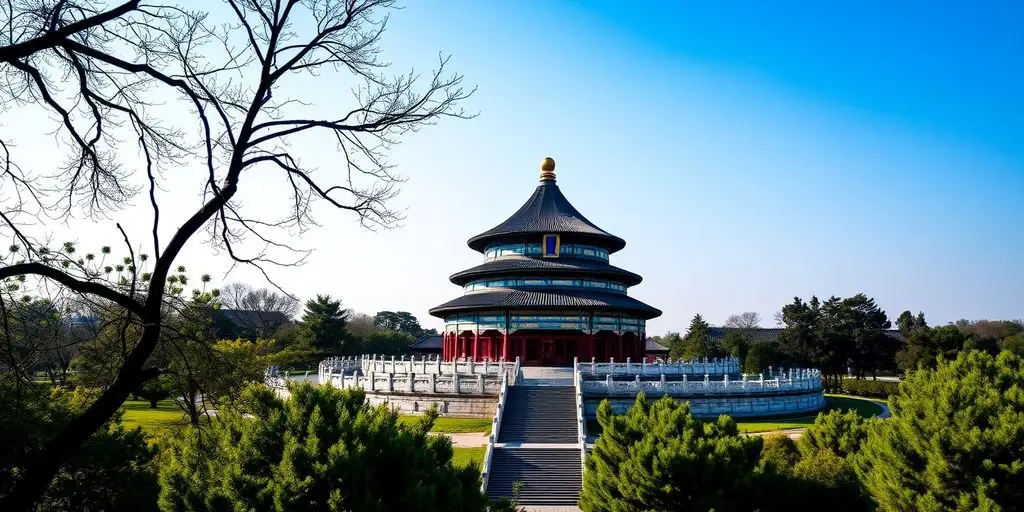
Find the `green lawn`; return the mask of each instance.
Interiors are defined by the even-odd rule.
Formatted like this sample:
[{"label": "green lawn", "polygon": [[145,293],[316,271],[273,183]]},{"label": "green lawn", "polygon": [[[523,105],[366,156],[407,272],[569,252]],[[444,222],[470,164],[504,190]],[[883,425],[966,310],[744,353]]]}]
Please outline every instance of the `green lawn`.
[{"label": "green lawn", "polygon": [[485,454],[486,446],[482,446],[480,447],[470,447],[466,448],[462,447],[453,447],[453,464],[457,466],[465,466],[472,462],[476,462],[477,466],[482,466],[483,461]]},{"label": "green lawn", "polygon": [[[751,433],[796,428],[805,428],[813,424],[818,414],[816,414],[792,417],[777,417],[745,419],[738,419],[737,424],[741,432]],[[842,410],[856,410],[861,416],[866,418],[876,416],[882,413],[882,408],[868,399],[845,395],[826,395],[826,407],[821,412],[826,412],[837,409]]]},{"label": "green lawn", "polygon": [[181,428],[187,424],[187,419],[182,411],[170,400],[159,401],[157,409],[151,409],[147,401],[127,400],[122,408],[124,412],[123,423],[126,427],[140,427],[149,434],[155,437],[160,437]]},{"label": "green lawn", "polygon": [[[471,418],[445,417],[439,417],[435,421],[432,431],[442,433],[483,433],[490,434],[491,430],[491,419]],[[418,420],[421,416],[400,416],[400,420],[404,423],[412,423]]]}]

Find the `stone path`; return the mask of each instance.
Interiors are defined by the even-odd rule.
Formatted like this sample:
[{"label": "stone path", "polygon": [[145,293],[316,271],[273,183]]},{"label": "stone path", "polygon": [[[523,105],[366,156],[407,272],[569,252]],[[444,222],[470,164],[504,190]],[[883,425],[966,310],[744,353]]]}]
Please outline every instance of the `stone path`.
[{"label": "stone path", "polygon": [[529,512],[579,512],[580,508],[573,506],[526,506],[520,505],[520,509]]},{"label": "stone path", "polygon": [[759,432],[747,433],[741,433],[741,435],[750,436],[765,436],[780,433],[784,434],[794,440],[798,440],[803,435],[807,428],[793,428],[791,429],[782,429]]},{"label": "stone path", "polygon": [[559,367],[522,367],[521,371],[523,378],[522,385],[529,386],[573,386],[573,369],[570,367],[563,368]]},{"label": "stone path", "polygon": [[488,439],[488,435],[482,432],[478,433],[454,433],[430,432],[430,435],[443,435],[448,436],[451,440],[452,446],[457,447],[463,447],[468,448],[486,446]]}]

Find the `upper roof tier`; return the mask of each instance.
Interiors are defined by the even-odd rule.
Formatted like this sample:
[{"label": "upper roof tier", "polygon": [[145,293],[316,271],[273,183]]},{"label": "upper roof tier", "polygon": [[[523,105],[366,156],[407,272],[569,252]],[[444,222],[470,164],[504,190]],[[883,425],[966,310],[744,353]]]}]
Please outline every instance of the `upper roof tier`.
[{"label": "upper roof tier", "polygon": [[624,240],[603,230],[595,225],[574,208],[561,192],[555,181],[554,160],[546,157],[541,166],[541,183],[522,207],[506,220],[497,226],[468,240],[468,246],[482,253],[490,243],[502,239],[513,238],[520,239],[549,234],[570,235],[581,240],[588,240],[595,245],[606,247],[612,253],[624,248],[626,244]]}]

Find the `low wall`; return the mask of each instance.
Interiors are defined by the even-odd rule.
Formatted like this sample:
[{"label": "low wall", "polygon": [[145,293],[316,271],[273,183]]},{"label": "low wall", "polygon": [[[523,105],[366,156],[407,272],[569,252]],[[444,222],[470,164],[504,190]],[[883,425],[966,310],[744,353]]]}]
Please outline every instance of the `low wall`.
[{"label": "low wall", "polygon": [[383,403],[395,408],[403,415],[413,415],[425,413],[433,404],[438,404],[440,416],[479,418],[492,418],[495,413],[498,397],[494,396],[474,395],[455,395],[391,393],[374,393],[367,391],[366,395],[368,402],[374,405]]},{"label": "low wall", "polygon": [[643,379],[637,374],[632,380],[615,378],[608,374],[603,380],[582,380],[581,384],[583,393],[588,396],[626,396],[635,397],[638,392],[642,391],[650,395],[659,396],[665,394],[675,397],[686,398],[693,396],[710,394],[725,397],[751,394],[774,395],[785,393],[819,391],[823,389],[820,373],[816,370],[794,370],[766,380],[761,374],[755,380],[744,374],[738,379],[730,379],[728,374],[717,380],[713,380],[706,374],[703,379],[689,380],[685,374],[680,380],[668,380],[663,373],[656,381],[650,378]]},{"label": "low wall", "polygon": [[504,375],[467,375],[411,374],[371,373],[364,376],[329,375],[324,383],[343,389],[355,387],[362,388],[370,392],[400,392],[408,394],[449,394],[453,395],[472,394],[497,396],[505,379]]},{"label": "low wall", "polygon": [[734,357],[727,357],[698,360],[670,360],[650,362],[643,360],[635,362],[627,358],[625,362],[617,362],[613,359],[607,363],[600,363],[593,359],[589,361],[577,361],[575,366],[578,372],[589,378],[611,375],[616,376],[658,376],[662,375],[671,376],[700,376],[709,375],[719,377],[724,375],[740,373],[739,359]]},{"label": "low wall", "polygon": [[[712,418],[725,414],[735,417],[756,417],[818,412],[825,404],[823,392],[819,390],[810,392],[796,392],[771,396],[692,396],[684,398],[674,398],[675,400],[689,402],[691,411],[696,416],[704,418]],[[619,414],[625,413],[635,402],[635,397],[608,397],[614,411]],[[584,400],[584,412],[588,418],[596,418],[596,410],[603,398],[587,396]],[[652,400],[660,396],[651,396]]]}]

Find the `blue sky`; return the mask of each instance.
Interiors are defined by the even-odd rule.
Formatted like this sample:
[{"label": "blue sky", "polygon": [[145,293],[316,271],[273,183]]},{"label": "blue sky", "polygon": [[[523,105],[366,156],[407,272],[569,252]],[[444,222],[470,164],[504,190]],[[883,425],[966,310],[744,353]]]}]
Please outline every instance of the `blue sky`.
[{"label": "blue sky", "polygon": [[[464,197],[427,214],[446,227],[436,238],[453,261],[444,268],[456,270],[476,259],[460,242],[511,214],[530,192],[537,159],[548,153],[559,161],[561,188],[586,216],[630,242],[612,261],[647,277],[632,293],[665,311],[664,318],[651,322],[651,332],[682,328],[696,311],[719,323],[731,312],[758,311],[766,320],[794,296],[869,293],[894,316],[904,309],[922,310],[939,323],[966,317],[1024,317],[1024,104],[1019,93],[1024,85],[1024,36],[1020,32],[1021,7],[954,5],[867,3],[856,8],[812,11],[799,2],[700,3],[536,2],[500,6],[448,1],[440,11],[408,9],[394,18],[413,38],[436,42],[481,90],[472,105],[482,112],[477,120],[441,127],[402,149],[436,155],[460,155],[443,170],[411,163],[408,196],[457,190]],[[431,286],[429,296],[444,299],[454,291]]]},{"label": "blue sky", "polygon": [[[1024,32],[1024,5],[1008,2],[862,2],[848,6],[817,7],[807,2],[641,2],[526,0],[513,2],[450,0],[411,3],[393,15],[383,50],[398,71],[431,68],[440,52],[453,55],[449,65],[480,89],[465,106],[480,115],[473,120],[444,122],[408,137],[391,158],[408,181],[394,204],[408,215],[401,229],[368,233],[350,215],[320,207],[316,215],[322,226],[294,243],[316,249],[304,266],[273,271],[273,278],[301,297],[330,292],[356,311],[408,310],[428,326],[441,326],[426,310],[461,293],[446,277],[483,260],[464,243],[512,214],[535,188],[541,158],[556,158],[561,190],[593,223],[628,240],[626,249],[612,256],[612,263],[643,275],[646,280],[629,293],[665,311],[648,325],[649,335],[683,329],[695,312],[718,324],[732,313],[756,310],[770,327],[773,314],[795,296],[870,294],[894,318],[903,309],[920,310],[938,324],[962,318],[1024,318]],[[260,279],[244,269],[223,275],[230,265],[197,239],[189,244],[183,261],[224,281]],[[322,79],[311,90],[298,83],[291,92],[326,110],[346,108],[348,84]],[[311,147],[303,158],[329,172],[339,160],[333,145]],[[255,200],[275,199],[276,183],[255,176],[247,189]],[[113,222],[88,228],[88,240],[120,240]],[[129,210],[112,218],[145,234],[147,225]]]}]

